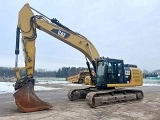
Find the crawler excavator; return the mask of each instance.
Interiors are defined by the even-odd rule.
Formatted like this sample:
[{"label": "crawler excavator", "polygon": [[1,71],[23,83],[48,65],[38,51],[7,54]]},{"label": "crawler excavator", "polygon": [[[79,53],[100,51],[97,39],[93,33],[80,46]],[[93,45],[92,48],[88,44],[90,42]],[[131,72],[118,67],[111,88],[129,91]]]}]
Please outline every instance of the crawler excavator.
[{"label": "crawler excavator", "polygon": [[[38,29],[48,34],[69,45],[78,50],[84,54],[86,58],[86,62],[90,73],[91,79],[94,85],[93,87],[89,87],[84,89],[75,89],[68,92],[68,98],[71,100],[86,99],[88,106],[95,107],[110,103],[120,102],[127,101],[142,100],[143,96],[143,92],[141,90],[127,89],[123,87],[127,87],[142,86],[143,82],[141,70],[135,65],[128,64],[124,64],[122,60],[118,59],[114,59],[106,57],[100,57],[98,52],[95,47],[87,38],[82,35],[78,33],[73,31],[59,22],[56,18],[51,19],[46,16],[33,8],[27,3],[22,8],[19,12],[17,29],[16,40],[16,47],[15,52],[16,56],[15,65],[14,72],[15,70],[15,76],[17,80],[15,84],[15,92],[13,95],[15,99],[15,102],[19,111],[24,112],[30,112],[49,109],[53,107],[51,104],[43,101],[35,94],[34,87],[35,80],[34,78],[35,56],[35,43],[37,35],[36,30]],[[23,46],[24,57],[25,63],[25,67],[18,67],[19,42],[20,34],[21,32],[21,38]],[[90,64],[92,64],[95,74],[96,75],[92,75]],[[26,71],[26,75],[22,77],[21,73],[22,69]],[[33,11],[39,14],[38,15],[34,15]]]},{"label": "crawler excavator", "polygon": [[[77,84],[79,84],[92,85],[93,84],[91,80],[89,71],[87,70],[82,70],[84,71],[80,71],[77,75],[70,76],[66,78],[66,81]],[[94,77],[94,73],[92,70],[92,74]]]}]

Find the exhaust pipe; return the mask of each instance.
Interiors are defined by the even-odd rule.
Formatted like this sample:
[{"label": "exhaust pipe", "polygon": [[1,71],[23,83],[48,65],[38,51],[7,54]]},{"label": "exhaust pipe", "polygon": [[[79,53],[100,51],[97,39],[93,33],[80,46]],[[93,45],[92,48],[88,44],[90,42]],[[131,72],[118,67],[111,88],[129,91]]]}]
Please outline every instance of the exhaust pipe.
[{"label": "exhaust pipe", "polygon": [[[15,99],[15,102],[19,111],[22,112],[33,112],[38,111],[45,110],[49,109],[53,107],[50,103],[45,102],[40,99],[39,99],[35,93],[34,89],[34,85],[33,81],[29,80],[26,84],[22,84],[24,85],[20,87],[13,95]],[[33,78],[32,80],[34,80]]]}]

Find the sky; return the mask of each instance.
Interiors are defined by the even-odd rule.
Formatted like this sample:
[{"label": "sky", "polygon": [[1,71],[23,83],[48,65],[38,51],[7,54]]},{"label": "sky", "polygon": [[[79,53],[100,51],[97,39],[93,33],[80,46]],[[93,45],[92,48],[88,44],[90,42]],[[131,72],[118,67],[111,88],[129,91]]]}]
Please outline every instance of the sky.
[{"label": "sky", "polygon": [[[25,3],[28,3],[34,8],[50,18],[57,18],[62,24],[66,26],[72,30],[77,32],[88,38],[94,45],[98,51],[101,56],[119,59],[123,59],[124,63],[131,64],[136,64],[139,68],[144,69],[151,70],[160,69],[160,12],[160,0],[93,0],[37,0],[0,0],[0,24],[1,28],[0,37],[0,66],[5,67],[15,67],[15,49],[16,29],[18,18],[18,13]],[[68,67],[76,66],[77,67],[86,67],[85,57],[82,53],[68,45],[53,37],[44,32],[37,30],[38,36],[36,40],[36,58],[35,69],[57,70],[57,69],[65,66]],[[24,67],[24,61],[22,48],[22,44],[20,44],[20,51],[18,67]]]}]

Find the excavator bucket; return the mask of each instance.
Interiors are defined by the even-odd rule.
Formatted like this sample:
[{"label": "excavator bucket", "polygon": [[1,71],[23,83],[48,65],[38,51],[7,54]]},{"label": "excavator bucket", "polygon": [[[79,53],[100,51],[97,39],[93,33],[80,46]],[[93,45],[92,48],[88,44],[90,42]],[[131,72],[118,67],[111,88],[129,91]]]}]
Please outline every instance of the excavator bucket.
[{"label": "excavator bucket", "polygon": [[38,98],[34,91],[34,86],[32,82],[31,81],[29,82],[16,91],[13,95],[15,98],[15,102],[17,106],[19,111],[22,112],[32,112],[36,111],[45,110],[52,108],[52,105],[49,103],[45,102]]}]

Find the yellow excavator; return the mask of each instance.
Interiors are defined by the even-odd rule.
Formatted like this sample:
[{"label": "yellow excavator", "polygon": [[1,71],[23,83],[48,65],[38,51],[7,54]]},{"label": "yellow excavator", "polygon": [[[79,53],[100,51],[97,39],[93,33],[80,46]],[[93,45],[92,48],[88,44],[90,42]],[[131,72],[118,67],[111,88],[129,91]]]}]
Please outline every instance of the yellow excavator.
[{"label": "yellow excavator", "polygon": [[[15,55],[16,53],[15,67],[14,69],[17,80],[15,84],[15,92],[13,95],[15,99],[15,102],[19,111],[24,112],[30,112],[49,109],[53,107],[51,104],[43,101],[35,94],[34,87],[35,80],[34,78],[35,56],[35,43],[37,35],[36,30],[38,29],[56,38],[78,50],[84,54],[86,58],[86,61],[92,82],[94,86],[82,89],[75,89],[68,92],[68,98],[71,100],[86,99],[88,106],[95,107],[110,103],[120,102],[127,101],[142,100],[143,96],[143,92],[141,90],[127,89],[123,87],[127,87],[142,86],[143,82],[141,70],[135,65],[129,64],[124,64],[122,60],[118,59],[114,59],[106,57],[100,57],[98,52],[94,46],[87,38],[82,35],[78,33],[73,31],[59,22],[56,18],[51,19],[30,6],[29,4],[25,4],[19,12],[17,29],[16,38],[16,44]],[[24,57],[25,63],[25,67],[18,67],[19,42],[20,34],[21,32],[21,38],[23,46]],[[90,62],[92,64],[95,74],[96,75],[92,75],[92,71],[90,66]],[[21,71],[25,71],[26,75],[21,76]],[[34,15],[33,11],[39,14],[38,15]]]},{"label": "yellow excavator", "polygon": [[[90,76],[90,72],[87,70],[82,70],[84,71],[80,71],[79,74],[67,77],[66,80],[67,81],[72,83],[79,84],[92,85],[93,84],[91,79]],[[92,71],[92,75],[94,76],[94,71]]]}]

